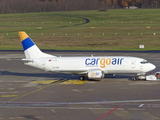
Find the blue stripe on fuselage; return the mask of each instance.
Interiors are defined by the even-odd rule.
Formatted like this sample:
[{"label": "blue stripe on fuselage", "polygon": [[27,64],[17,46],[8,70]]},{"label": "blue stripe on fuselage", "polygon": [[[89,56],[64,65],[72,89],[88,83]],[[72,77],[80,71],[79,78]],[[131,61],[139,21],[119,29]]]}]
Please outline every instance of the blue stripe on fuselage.
[{"label": "blue stripe on fuselage", "polygon": [[33,41],[28,37],[29,38],[24,39],[22,42],[22,44],[24,51],[33,46],[34,45],[35,45]]}]

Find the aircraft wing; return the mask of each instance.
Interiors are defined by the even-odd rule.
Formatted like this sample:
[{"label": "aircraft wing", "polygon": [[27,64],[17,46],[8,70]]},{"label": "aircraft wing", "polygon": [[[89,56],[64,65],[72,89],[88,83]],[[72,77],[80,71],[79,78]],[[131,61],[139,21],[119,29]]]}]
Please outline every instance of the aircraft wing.
[{"label": "aircraft wing", "polygon": [[85,69],[81,70],[63,70],[57,71],[59,70],[53,71],[56,72],[66,73],[75,74],[85,74],[95,71],[101,71],[101,69]]},{"label": "aircraft wing", "polygon": [[61,71],[57,70],[54,70],[54,72],[61,73],[65,73],[69,74],[67,73],[72,74],[87,74],[89,72],[86,70],[59,70]]}]

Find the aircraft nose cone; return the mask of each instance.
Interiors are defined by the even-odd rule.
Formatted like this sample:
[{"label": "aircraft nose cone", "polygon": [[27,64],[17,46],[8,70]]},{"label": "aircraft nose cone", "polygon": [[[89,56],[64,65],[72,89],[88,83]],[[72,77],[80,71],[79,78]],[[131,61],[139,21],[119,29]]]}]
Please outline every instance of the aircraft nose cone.
[{"label": "aircraft nose cone", "polygon": [[155,65],[151,64],[150,67],[151,70],[153,70],[157,67]]},{"label": "aircraft nose cone", "polygon": [[153,64],[149,63],[148,64],[144,64],[143,68],[144,72],[149,72],[155,69],[157,67]]}]

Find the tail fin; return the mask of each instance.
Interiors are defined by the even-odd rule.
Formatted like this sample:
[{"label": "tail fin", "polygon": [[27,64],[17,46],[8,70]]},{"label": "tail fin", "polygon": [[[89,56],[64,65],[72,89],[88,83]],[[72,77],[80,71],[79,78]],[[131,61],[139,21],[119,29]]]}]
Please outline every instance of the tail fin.
[{"label": "tail fin", "polygon": [[18,32],[18,33],[22,44],[25,55],[27,59],[37,58],[52,57],[56,57],[42,52],[32,40],[26,33],[27,32],[21,31]]}]

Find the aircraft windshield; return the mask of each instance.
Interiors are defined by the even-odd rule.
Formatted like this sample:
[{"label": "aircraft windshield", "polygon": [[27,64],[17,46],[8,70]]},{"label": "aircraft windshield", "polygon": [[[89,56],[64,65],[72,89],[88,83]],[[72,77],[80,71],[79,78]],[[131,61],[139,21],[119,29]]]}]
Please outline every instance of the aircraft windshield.
[{"label": "aircraft windshield", "polygon": [[145,60],[141,62],[141,64],[145,64],[149,62],[146,60]]}]

